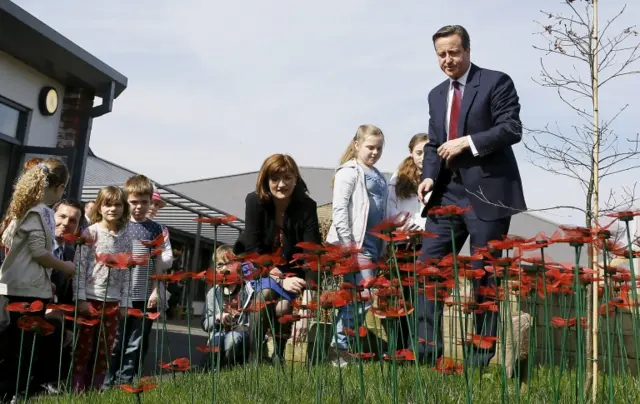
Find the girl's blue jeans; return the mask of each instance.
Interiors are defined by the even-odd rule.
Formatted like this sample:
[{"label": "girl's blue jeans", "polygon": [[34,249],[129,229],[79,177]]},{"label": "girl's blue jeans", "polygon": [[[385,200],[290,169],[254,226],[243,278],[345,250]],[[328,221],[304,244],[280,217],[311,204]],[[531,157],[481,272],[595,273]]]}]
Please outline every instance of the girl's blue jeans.
[{"label": "girl's blue jeans", "polygon": [[[351,303],[346,306],[338,308],[336,318],[336,332],[331,341],[331,346],[338,349],[344,350],[348,349],[351,344],[349,340],[350,337],[345,334],[343,330],[345,328],[355,330],[355,315],[358,316],[358,322],[359,326],[364,326],[364,314],[371,306],[371,300],[365,303]],[[376,269],[362,269],[357,273],[353,273],[343,276],[343,281],[358,286],[362,280],[372,278],[376,276]],[[362,267],[371,263],[371,259],[359,253],[358,258],[358,262]],[[357,314],[354,308],[354,304],[357,308]]]}]

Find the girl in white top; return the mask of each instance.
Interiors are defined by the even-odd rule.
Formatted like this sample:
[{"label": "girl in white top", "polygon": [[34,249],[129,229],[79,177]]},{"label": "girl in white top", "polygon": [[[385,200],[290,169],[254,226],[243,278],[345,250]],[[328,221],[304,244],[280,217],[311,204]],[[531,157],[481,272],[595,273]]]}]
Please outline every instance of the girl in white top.
[{"label": "girl in white top", "polygon": [[[332,209],[332,222],[327,238],[328,243],[355,247],[363,250],[357,257],[361,270],[355,274],[351,273],[343,277],[344,281],[357,285],[362,281],[372,279],[376,274],[375,269],[371,269],[371,263],[377,263],[383,252],[384,242],[367,232],[374,226],[385,219],[388,187],[385,178],[381,172],[374,167],[381,157],[384,143],[384,136],[381,130],[373,125],[361,125],[349,145],[342,157],[334,178]],[[331,342],[333,349],[331,353],[333,365],[342,367],[347,364],[348,358],[347,351],[349,344],[344,328],[354,329],[355,324],[352,304],[338,309],[335,335]],[[363,324],[364,314],[362,305],[358,303],[358,312],[359,324]]]},{"label": "girl in white top", "polygon": [[[68,181],[68,169],[59,159],[50,158],[39,162],[26,170],[16,182],[11,200],[5,216],[0,226],[0,243],[6,250],[6,257],[0,268],[0,400],[14,395],[17,385],[20,393],[25,389],[34,333],[23,333],[16,323],[21,313],[5,311],[6,305],[13,303],[26,303],[41,302],[39,311],[28,313],[32,316],[44,317],[45,305],[54,297],[50,276],[52,269],[60,270],[65,276],[72,276],[75,271],[73,263],[60,260],[53,254],[55,242],[55,221],[53,211],[48,207],[61,199]],[[34,348],[37,352],[41,338],[36,338]],[[34,358],[33,369],[38,367],[37,359]],[[23,363],[18,367],[19,357]],[[22,356],[19,348],[22,347]]]},{"label": "girl in white top", "polygon": [[422,165],[425,145],[428,141],[428,135],[424,133],[418,133],[412,137],[409,143],[409,155],[403,160],[398,169],[393,175],[389,181],[389,187],[387,209],[387,217],[393,216],[401,212],[408,212],[412,214],[410,219],[405,226],[403,230],[424,230],[426,221],[421,215],[424,207],[424,202],[420,201],[417,192],[418,186],[421,180]]}]

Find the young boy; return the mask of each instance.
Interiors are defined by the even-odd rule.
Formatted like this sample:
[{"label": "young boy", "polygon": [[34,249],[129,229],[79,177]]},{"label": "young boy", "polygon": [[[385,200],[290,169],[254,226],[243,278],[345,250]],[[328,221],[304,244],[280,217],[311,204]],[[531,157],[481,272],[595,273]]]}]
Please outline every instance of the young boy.
[{"label": "young boy", "polygon": [[[126,330],[124,320],[120,321],[119,326],[110,360],[109,373],[106,378],[103,387],[108,388],[115,382],[129,385],[138,374],[140,363],[144,364],[144,358],[149,346],[149,335],[152,328],[152,319],[129,316],[126,321]],[[152,241],[163,234],[162,226],[158,223],[147,218],[152,196],[154,189],[150,180],[141,174],[128,178],[124,185],[124,188],[130,208],[131,216],[131,221],[129,225],[134,236],[133,247],[133,254],[143,256],[149,254],[149,247],[143,246],[142,241]],[[157,311],[158,298],[150,299],[154,290],[154,282],[148,279],[152,274],[164,272],[172,263],[172,249],[163,247],[164,251],[154,259],[149,260],[147,265],[134,267],[131,271],[130,291],[133,308],[143,311],[147,306],[147,312]],[[122,347],[124,343],[125,348],[121,364]]]},{"label": "young boy", "polygon": [[[218,285],[210,289],[206,296],[206,301],[201,320],[202,328],[209,333],[210,345],[220,347],[220,366],[226,366],[236,364],[242,364],[248,355],[249,317],[242,311],[250,304],[253,291],[250,281],[244,281],[243,284],[234,284],[222,287]],[[239,265],[230,267],[229,262],[235,257],[231,247],[224,245],[217,248],[215,270],[221,277],[225,274],[235,271],[239,276],[243,268]],[[206,368],[208,356],[207,355],[204,362]],[[214,361],[218,354],[213,354]]]}]

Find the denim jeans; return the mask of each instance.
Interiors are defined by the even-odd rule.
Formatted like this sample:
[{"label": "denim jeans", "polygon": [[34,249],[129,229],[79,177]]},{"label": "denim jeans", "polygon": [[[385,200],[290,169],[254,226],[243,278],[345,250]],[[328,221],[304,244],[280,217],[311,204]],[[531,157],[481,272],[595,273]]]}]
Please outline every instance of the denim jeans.
[{"label": "denim jeans", "polygon": [[248,350],[247,343],[249,336],[248,332],[238,331],[218,331],[211,334],[210,339],[212,341],[212,345],[219,347],[219,353],[213,353],[214,363],[216,362],[219,355],[221,366],[239,364],[243,364],[248,355]]},{"label": "denim jeans", "polygon": [[[355,329],[354,304],[357,306],[358,324],[364,326],[364,314],[371,306],[371,300],[364,304],[360,303],[351,303],[346,306],[338,308],[336,318],[336,332],[331,341],[331,346],[343,350],[349,349],[350,344],[349,337],[344,333],[343,328]],[[358,286],[363,279],[367,278],[372,278],[376,276],[376,269],[362,269],[357,273],[351,273],[343,276],[343,281],[351,283]],[[358,258],[358,263],[362,266],[370,264],[371,259],[359,253]]]},{"label": "denim jeans", "polygon": [[[142,354],[142,363],[144,367],[144,359],[149,346],[149,335],[153,326],[153,321],[147,318],[140,318],[129,315],[126,319],[126,330],[125,327],[125,318],[120,319],[114,345],[111,354],[109,366],[109,371],[104,382],[104,387],[109,388],[113,383],[124,384],[130,384],[137,375],[139,370],[140,356]],[[143,311],[145,302],[133,302],[133,308]],[[124,354],[121,361],[122,349],[124,343]]]}]

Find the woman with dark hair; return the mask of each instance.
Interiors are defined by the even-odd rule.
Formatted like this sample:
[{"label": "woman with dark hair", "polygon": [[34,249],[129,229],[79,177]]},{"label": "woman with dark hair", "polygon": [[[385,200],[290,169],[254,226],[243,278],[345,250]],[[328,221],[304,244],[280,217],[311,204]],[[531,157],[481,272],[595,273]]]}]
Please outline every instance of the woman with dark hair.
[{"label": "woman with dark hair", "polygon": [[[275,349],[273,361],[281,363],[292,324],[279,324],[278,318],[291,312],[292,308],[291,302],[304,291],[306,284],[304,271],[289,264],[295,254],[303,251],[295,246],[301,241],[321,244],[316,202],[308,196],[308,189],[293,158],[283,154],[274,154],[265,160],[258,175],[255,192],[249,193],[246,198],[245,229],[234,246],[234,253],[238,255],[247,253],[270,254],[280,251],[286,264],[272,270],[269,277],[265,277],[253,282],[254,294],[254,302],[278,302],[274,304],[268,304],[261,311],[253,312],[250,321],[250,335],[249,339],[250,359],[257,360],[256,356],[258,347],[263,341],[266,330],[272,323],[276,330],[272,330]],[[305,332],[307,327],[300,323],[296,328],[297,333]],[[311,298],[306,290],[302,300]]]}]

